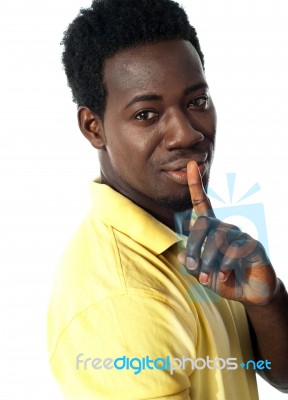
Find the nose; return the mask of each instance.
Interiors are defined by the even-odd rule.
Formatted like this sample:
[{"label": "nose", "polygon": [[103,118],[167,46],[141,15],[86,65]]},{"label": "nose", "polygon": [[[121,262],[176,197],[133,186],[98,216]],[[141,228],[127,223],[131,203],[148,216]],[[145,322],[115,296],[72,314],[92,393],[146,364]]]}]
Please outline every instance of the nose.
[{"label": "nose", "polygon": [[194,146],[198,143],[204,140],[204,135],[192,125],[194,124],[182,110],[173,112],[173,115],[170,115],[170,119],[164,138],[164,145],[167,150],[171,150],[183,148],[189,148]]}]

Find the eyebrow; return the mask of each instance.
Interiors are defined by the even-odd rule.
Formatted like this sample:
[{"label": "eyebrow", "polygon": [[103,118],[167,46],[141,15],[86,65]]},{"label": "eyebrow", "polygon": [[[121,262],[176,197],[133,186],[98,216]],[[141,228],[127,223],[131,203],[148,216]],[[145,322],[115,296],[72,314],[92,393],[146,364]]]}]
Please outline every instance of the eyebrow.
[{"label": "eyebrow", "polygon": [[[163,97],[159,95],[153,94],[145,94],[143,95],[136,96],[126,105],[125,109],[136,103],[146,101],[158,101],[163,100]],[[190,86],[185,89],[183,93],[184,95],[185,96],[189,94],[194,91],[201,89],[207,89],[208,87],[207,83],[205,82],[200,82],[200,83],[193,85]]]},{"label": "eyebrow", "polygon": [[199,82],[198,84],[192,85],[188,87],[184,90],[184,96],[188,95],[189,94],[194,91],[196,91],[202,89],[208,89],[208,84],[205,82]]},{"label": "eyebrow", "polygon": [[147,101],[159,101],[163,99],[163,97],[159,95],[153,94],[145,94],[147,95],[142,95],[136,96],[131,100],[125,108],[127,108],[134,104],[138,102]]}]

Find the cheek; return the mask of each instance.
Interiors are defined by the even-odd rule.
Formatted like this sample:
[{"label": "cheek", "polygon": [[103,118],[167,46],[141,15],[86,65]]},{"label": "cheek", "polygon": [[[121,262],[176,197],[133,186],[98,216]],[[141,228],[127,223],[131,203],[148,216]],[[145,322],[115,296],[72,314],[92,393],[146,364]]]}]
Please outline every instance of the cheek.
[{"label": "cheek", "polygon": [[120,175],[124,173],[125,175],[128,170],[130,175],[133,170],[135,171],[143,167],[144,149],[140,142],[134,139],[132,135],[127,134],[118,131],[115,135],[107,138],[107,143],[106,147],[109,159],[113,169]]},{"label": "cheek", "polygon": [[145,129],[141,129],[137,130],[130,127],[129,126],[129,130],[120,133],[116,140],[112,141],[110,148],[111,157],[118,158],[125,158],[127,164],[134,164],[143,166],[149,162],[151,158],[154,158],[155,154],[158,150],[159,145],[158,136],[159,136],[156,132],[146,131]]}]

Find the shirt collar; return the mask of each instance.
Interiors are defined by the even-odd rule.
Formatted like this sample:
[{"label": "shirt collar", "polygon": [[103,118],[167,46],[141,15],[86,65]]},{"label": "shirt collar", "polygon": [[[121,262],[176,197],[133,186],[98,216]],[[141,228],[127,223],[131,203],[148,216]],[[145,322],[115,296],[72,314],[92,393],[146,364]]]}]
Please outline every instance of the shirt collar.
[{"label": "shirt collar", "polygon": [[93,219],[102,221],[128,236],[154,253],[158,255],[162,253],[174,244],[183,240],[183,236],[174,232],[140,207],[124,196],[105,184],[96,181],[91,183],[92,201],[92,211]]}]

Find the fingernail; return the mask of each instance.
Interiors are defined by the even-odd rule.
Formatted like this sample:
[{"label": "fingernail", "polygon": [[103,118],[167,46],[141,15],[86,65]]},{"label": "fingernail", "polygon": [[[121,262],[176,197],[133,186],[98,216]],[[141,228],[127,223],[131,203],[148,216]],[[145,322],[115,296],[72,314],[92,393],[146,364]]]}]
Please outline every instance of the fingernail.
[{"label": "fingernail", "polygon": [[183,253],[179,253],[178,256],[178,261],[183,265],[185,265],[186,261],[186,254],[182,252]]},{"label": "fingernail", "polygon": [[186,260],[186,267],[191,270],[195,270],[197,268],[197,264],[194,258],[190,257],[187,257]]},{"label": "fingernail", "polygon": [[203,273],[200,273],[199,280],[201,284],[205,284],[204,285],[209,283],[209,274],[205,273],[201,272]]},{"label": "fingernail", "polygon": [[225,272],[224,274],[221,270],[219,273],[219,275],[220,281],[224,281],[226,277]]}]

